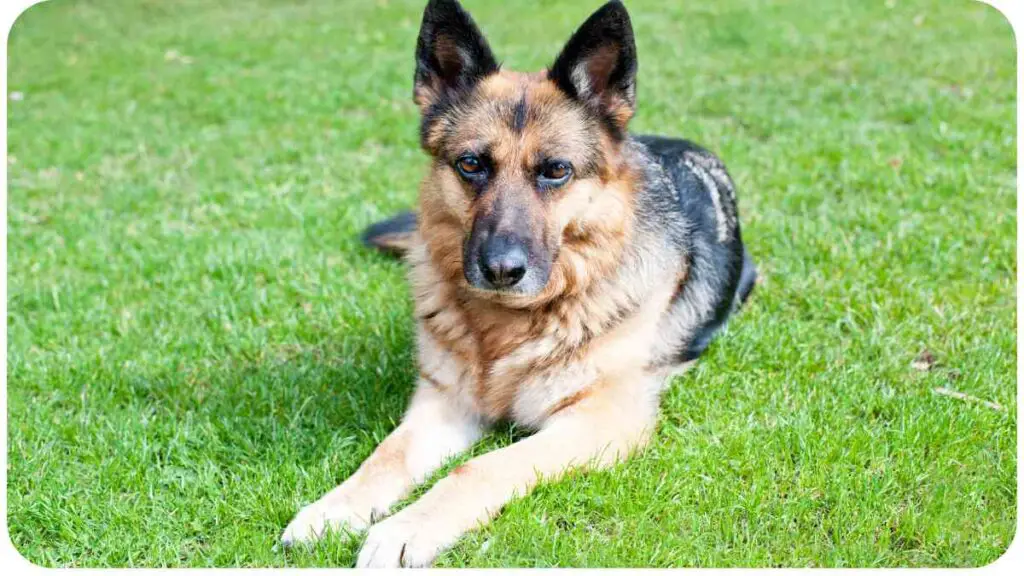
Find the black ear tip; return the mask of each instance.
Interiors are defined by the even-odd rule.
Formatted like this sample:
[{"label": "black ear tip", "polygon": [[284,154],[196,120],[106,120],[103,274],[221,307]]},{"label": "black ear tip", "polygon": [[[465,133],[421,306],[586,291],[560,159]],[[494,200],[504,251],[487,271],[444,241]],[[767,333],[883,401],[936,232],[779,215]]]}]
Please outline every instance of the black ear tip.
[{"label": "black ear tip", "polygon": [[621,0],[610,0],[599,10],[610,14],[614,14],[620,16],[625,16],[628,20],[628,11]]},{"label": "black ear tip", "polygon": [[424,13],[425,20],[433,22],[441,21],[456,15],[464,15],[465,11],[457,0],[430,0],[425,8]]},{"label": "black ear tip", "polygon": [[610,0],[593,13],[584,26],[588,24],[599,25],[603,27],[607,30],[620,30],[624,36],[630,37],[632,28],[631,20],[628,12],[621,0]]},{"label": "black ear tip", "polygon": [[465,10],[458,0],[431,0],[430,5],[434,7],[434,9],[442,13],[465,12]]}]

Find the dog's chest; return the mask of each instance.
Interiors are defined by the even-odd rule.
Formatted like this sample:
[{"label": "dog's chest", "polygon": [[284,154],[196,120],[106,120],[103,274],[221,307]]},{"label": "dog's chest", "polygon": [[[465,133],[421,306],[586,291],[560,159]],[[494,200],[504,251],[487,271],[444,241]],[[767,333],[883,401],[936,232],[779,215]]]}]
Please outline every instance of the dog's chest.
[{"label": "dog's chest", "polygon": [[595,328],[604,319],[576,310],[537,316],[483,316],[454,305],[434,314],[423,314],[419,330],[419,356],[422,377],[448,394],[453,400],[491,421],[508,419],[529,427],[538,427],[550,416],[587,396],[594,386],[622,384],[621,377],[645,368],[658,338],[657,328],[669,295],[667,288],[650,294],[650,298],[606,330],[600,332]]},{"label": "dog's chest", "polygon": [[456,401],[491,421],[511,419],[522,424],[533,425],[543,420],[543,414],[562,399],[577,392],[594,380],[593,369],[570,349],[554,327],[538,326],[530,319],[482,317],[475,311],[453,306],[447,310],[423,319],[418,329],[419,355],[421,378],[442,390]]}]

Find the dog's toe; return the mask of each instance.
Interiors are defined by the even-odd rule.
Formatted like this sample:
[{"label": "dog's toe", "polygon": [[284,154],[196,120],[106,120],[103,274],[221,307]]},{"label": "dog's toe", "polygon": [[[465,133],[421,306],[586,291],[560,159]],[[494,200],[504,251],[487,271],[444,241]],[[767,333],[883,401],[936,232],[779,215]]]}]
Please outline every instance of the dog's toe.
[{"label": "dog's toe", "polygon": [[281,543],[287,546],[303,543],[311,543],[321,538],[329,530],[346,532],[363,530],[369,525],[368,520],[357,514],[349,507],[344,504],[316,502],[301,509],[294,519],[287,526],[281,536]]},{"label": "dog's toe", "polygon": [[436,539],[429,526],[403,518],[400,514],[374,526],[369,530],[366,541],[359,552],[356,567],[367,568],[429,567],[443,547],[442,543]]}]

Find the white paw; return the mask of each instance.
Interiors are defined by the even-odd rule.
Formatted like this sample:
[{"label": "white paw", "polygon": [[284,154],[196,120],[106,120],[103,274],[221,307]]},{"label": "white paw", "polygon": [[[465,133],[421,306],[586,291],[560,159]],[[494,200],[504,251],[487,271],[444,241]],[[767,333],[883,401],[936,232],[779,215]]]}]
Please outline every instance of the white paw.
[{"label": "white paw", "polygon": [[375,525],[369,531],[366,540],[359,553],[356,568],[428,567],[440,552],[450,544],[444,534],[446,532],[425,519],[414,515],[400,513]]},{"label": "white paw", "polygon": [[281,537],[281,542],[287,546],[299,543],[313,542],[321,538],[328,529],[335,531],[359,531],[365,529],[370,523],[369,513],[363,515],[356,512],[349,506],[342,502],[330,501],[324,499],[303,507],[285,529]]}]

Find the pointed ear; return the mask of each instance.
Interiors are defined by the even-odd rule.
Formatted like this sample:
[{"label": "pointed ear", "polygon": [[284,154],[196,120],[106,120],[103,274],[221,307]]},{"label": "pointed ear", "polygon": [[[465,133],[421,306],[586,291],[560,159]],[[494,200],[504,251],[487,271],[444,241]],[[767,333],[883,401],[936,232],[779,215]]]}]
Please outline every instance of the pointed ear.
[{"label": "pointed ear", "polygon": [[589,106],[611,122],[613,129],[624,131],[635,110],[635,102],[637,62],[634,38],[630,19],[625,7],[619,0],[613,0],[600,8],[574,33],[550,69],[548,76],[565,93]]},{"label": "pointed ear", "polygon": [[416,50],[416,67],[414,81],[414,100],[424,111],[450,93],[468,89],[485,76],[498,70],[498,66],[486,40],[472,19],[456,0],[430,0],[424,12]]}]

